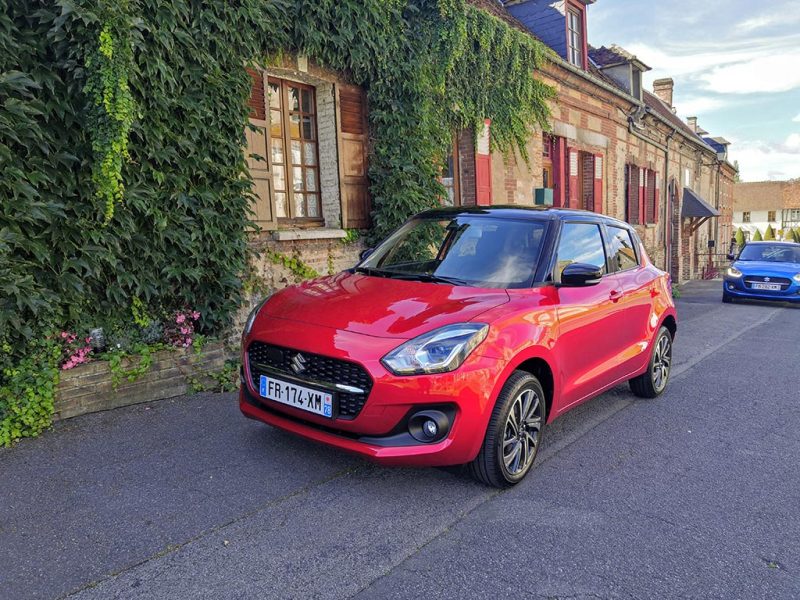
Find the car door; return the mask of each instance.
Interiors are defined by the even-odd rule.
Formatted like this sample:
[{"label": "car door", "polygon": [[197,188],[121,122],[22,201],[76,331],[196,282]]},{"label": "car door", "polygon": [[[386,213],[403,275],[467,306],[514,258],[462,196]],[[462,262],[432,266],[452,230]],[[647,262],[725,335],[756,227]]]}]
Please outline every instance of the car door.
[{"label": "car door", "polygon": [[636,373],[642,369],[649,356],[649,343],[652,336],[653,325],[649,323],[652,314],[653,296],[655,292],[655,272],[645,266],[637,236],[626,227],[607,223],[606,228],[606,235],[609,245],[610,268],[616,275],[624,295],[619,303],[624,315],[625,327],[621,330],[622,340],[618,362],[625,374]]},{"label": "car door", "polygon": [[[567,221],[562,224],[554,258],[553,279],[557,283],[556,306],[558,321],[558,335],[555,349],[562,388],[561,406],[553,407],[559,412],[592,396],[618,379],[621,375],[615,362],[622,343],[621,331],[625,325],[620,304],[623,295],[616,274],[609,272],[606,246],[600,222]],[[601,267],[604,275],[598,284],[581,287],[560,286],[560,273],[570,263],[585,263]]]}]

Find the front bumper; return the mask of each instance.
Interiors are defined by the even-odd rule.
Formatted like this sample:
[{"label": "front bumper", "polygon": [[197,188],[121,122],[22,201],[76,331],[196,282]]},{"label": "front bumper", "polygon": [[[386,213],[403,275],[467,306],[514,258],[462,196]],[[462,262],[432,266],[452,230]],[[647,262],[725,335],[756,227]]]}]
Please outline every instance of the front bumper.
[{"label": "front bumper", "polygon": [[[260,397],[253,384],[246,353],[242,356],[244,368],[239,400],[241,410],[244,415],[309,439],[360,455],[385,465],[420,466],[440,466],[462,464],[473,460],[481,446],[497,392],[497,375],[503,371],[503,361],[474,354],[455,372],[441,374],[397,377],[380,365],[380,358],[399,344],[401,340],[376,338],[350,332],[302,324],[302,335],[298,335],[298,324],[280,319],[270,319],[268,325],[245,342],[245,350],[253,340],[279,345],[281,340],[292,340],[292,349],[359,363],[368,371],[374,382],[366,403],[354,419],[327,418]],[[410,415],[418,410],[440,409],[452,415],[450,429],[441,441],[426,443],[416,441],[407,434],[406,423]]]},{"label": "front bumper", "polygon": [[758,290],[753,289],[745,283],[744,277],[734,278],[725,276],[723,283],[723,293],[731,297],[742,299],[765,300],[784,302],[795,302],[800,303],[800,284],[793,281],[787,289],[778,291]]}]

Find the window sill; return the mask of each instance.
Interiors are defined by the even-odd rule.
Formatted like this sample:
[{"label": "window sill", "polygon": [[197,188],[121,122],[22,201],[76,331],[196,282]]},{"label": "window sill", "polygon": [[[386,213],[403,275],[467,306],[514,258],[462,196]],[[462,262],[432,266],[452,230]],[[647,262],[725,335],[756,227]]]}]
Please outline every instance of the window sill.
[{"label": "window sill", "polygon": [[342,229],[337,229],[318,227],[319,228],[299,229],[277,230],[271,233],[273,240],[278,241],[318,240],[335,239],[344,239],[348,234]]}]

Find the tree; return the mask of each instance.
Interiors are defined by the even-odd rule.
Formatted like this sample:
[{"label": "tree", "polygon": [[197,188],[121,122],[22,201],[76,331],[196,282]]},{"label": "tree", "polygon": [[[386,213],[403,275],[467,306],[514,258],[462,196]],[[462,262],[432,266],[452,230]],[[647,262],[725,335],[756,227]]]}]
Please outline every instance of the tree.
[{"label": "tree", "polygon": [[769,224],[765,232],[763,240],[768,241],[772,241],[776,239],[775,234],[775,232],[771,224]]},{"label": "tree", "polygon": [[740,248],[745,245],[745,235],[743,230],[740,226],[735,233],[735,238],[737,246]]},{"label": "tree", "polygon": [[759,229],[757,227],[753,235],[752,240],[755,241],[763,241],[763,238],[761,233]]},{"label": "tree", "polygon": [[738,160],[735,160],[733,164],[735,168],[734,181],[735,183],[739,183],[741,181],[740,174],[740,169]]}]

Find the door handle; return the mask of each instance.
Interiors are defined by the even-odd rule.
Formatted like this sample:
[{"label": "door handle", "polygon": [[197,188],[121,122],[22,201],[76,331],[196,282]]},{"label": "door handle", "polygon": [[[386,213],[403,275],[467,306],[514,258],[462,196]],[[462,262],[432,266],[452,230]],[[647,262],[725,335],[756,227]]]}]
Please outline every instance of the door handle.
[{"label": "door handle", "polygon": [[609,295],[610,299],[614,302],[616,302],[620,300],[623,294],[622,291],[618,290],[611,290]]}]

